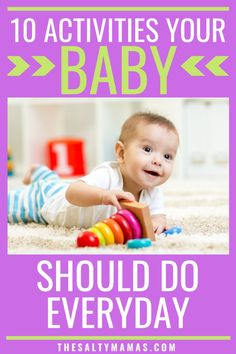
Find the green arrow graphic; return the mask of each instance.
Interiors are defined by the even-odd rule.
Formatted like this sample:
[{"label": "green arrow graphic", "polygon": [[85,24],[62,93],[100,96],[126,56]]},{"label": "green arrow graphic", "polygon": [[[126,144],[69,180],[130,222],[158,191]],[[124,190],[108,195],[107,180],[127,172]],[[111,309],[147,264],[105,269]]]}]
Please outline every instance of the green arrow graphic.
[{"label": "green arrow graphic", "polygon": [[8,58],[15,66],[8,74],[8,76],[20,76],[29,68],[29,64],[23,59],[19,56],[8,56]]},{"label": "green arrow graphic", "polygon": [[204,74],[195,66],[205,57],[203,56],[192,56],[188,58],[181,66],[186,72],[192,76],[204,76]]},{"label": "green arrow graphic", "polygon": [[55,64],[50,61],[46,56],[33,56],[34,60],[39,64],[40,64],[40,68],[36,71],[34,72],[32,76],[46,76],[55,66]]},{"label": "green arrow graphic", "polygon": [[223,70],[220,66],[228,57],[229,56],[216,56],[205,65],[208,69],[210,71],[216,76],[228,76],[228,73]]}]

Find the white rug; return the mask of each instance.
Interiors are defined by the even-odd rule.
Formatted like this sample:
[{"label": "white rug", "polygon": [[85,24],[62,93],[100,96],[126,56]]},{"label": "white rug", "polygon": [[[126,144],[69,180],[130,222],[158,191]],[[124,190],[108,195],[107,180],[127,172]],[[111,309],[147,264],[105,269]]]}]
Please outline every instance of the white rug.
[{"label": "white rug", "polygon": [[32,223],[25,225],[9,225],[8,230],[9,243],[8,248],[9,254],[121,254],[137,253],[156,254],[228,254],[229,250],[228,219],[228,191],[226,183],[211,181],[206,182],[202,181],[172,181],[165,185],[165,201],[169,226],[180,226],[184,231],[179,235],[165,237],[162,235],[158,237],[156,242],[153,242],[153,246],[139,250],[130,250],[124,245],[115,245],[96,248],[76,248],[75,243],[79,230],[40,225]]}]

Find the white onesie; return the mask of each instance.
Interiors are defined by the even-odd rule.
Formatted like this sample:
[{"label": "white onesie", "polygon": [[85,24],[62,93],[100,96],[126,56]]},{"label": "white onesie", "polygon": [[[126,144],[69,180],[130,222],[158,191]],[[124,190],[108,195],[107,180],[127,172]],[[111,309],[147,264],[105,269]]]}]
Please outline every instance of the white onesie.
[{"label": "white onesie", "polygon": [[[92,226],[96,223],[110,217],[113,214],[117,211],[115,207],[107,205],[99,205],[87,207],[80,207],[70,204],[65,197],[65,193],[68,186],[67,186],[47,200],[41,210],[41,214],[48,224],[70,227],[79,227],[88,228]],[[120,171],[118,162],[114,161],[103,163],[96,167],[92,172],[85,176],[78,179],[90,185],[109,190],[123,190],[123,179]],[[163,194],[159,187],[146,190],[143,190],[138,201],[148,205],[150,210],[151,215],[161,214],[165,214],[163,203]]]}]

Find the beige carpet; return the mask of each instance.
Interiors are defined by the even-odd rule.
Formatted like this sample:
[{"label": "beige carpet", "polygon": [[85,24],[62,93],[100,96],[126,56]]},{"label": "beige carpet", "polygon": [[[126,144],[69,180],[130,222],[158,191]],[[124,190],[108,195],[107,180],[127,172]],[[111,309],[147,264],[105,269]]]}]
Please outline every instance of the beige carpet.
[{"label": "beige carpet", "polygon": [[9,241],[9,245],[8,249],[10,254],[69,254],[73,253],[78,254],[114,254],[127,253],[166,254],[228,254],[229,250],[228,219],[228,191],[226,183],[211,181],[206,182],[202,181],[172,181],[165,185],[165,201],[167,212],[169,226],[179,226],[184,230],[181,234],[167,237],[159,236],[153,246],[142,250],[129,250],[126,246],[116,245],[97,248],[75,248],[75,241],[79,230],[40,225],[31,223],[27,225],[9,225],[8,231]]}]

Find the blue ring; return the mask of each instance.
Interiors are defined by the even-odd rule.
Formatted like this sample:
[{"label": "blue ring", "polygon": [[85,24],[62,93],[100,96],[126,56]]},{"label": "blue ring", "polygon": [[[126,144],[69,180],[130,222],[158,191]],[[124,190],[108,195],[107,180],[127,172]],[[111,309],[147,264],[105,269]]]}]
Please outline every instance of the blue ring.
[{"label": "blue ring", "polygon": [[137,239],[129,240],[127,243],[127,247],[131,249],[135,249],[139,248],[150,247],[152,244],[151,240],[147,238],[143,238],[141,239]]}]

